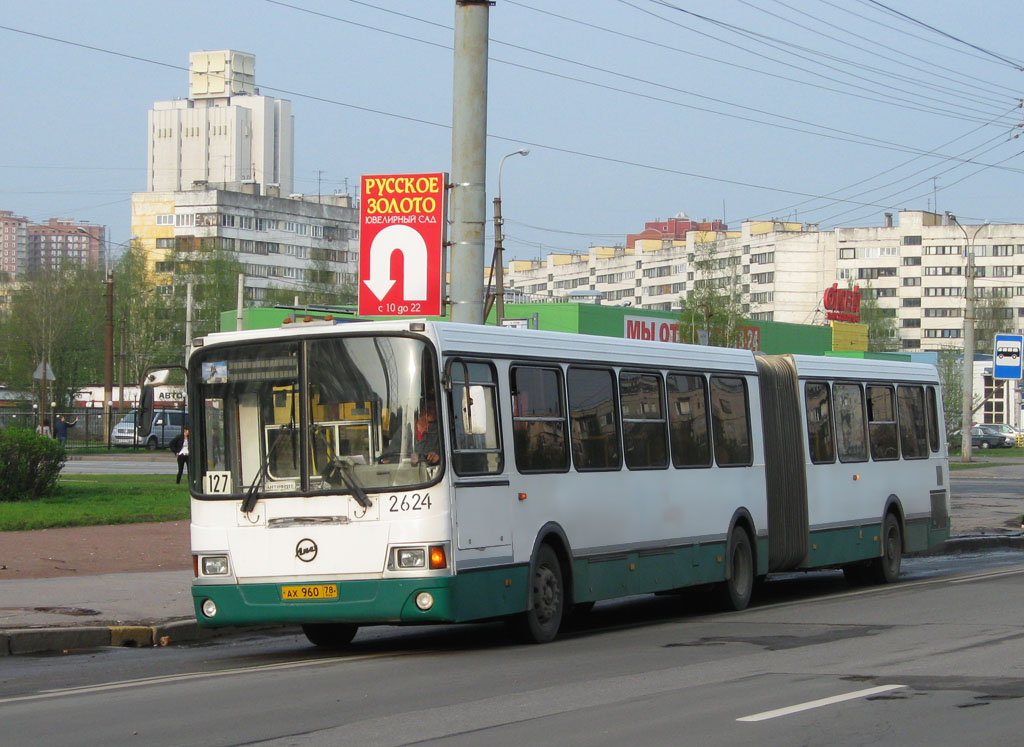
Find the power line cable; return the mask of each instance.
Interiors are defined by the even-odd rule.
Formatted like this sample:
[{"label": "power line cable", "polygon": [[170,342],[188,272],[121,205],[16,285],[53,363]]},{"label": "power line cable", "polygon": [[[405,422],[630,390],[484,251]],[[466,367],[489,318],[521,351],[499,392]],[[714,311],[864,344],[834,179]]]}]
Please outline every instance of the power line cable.
[{"label": "power line cable", "polygon": [[[770,72],[762,68],[757,68],[702,54],[689,50],[658,42],[652,39],[625,33],[619,30],[609,28],[532,6],[513,0],[505,0],[506,4],[514,5],[541,14],[631,40],[654,47],[775,79],[795,84],[889,106],[949,116],[948,110],[934,107],[908,104],[904,97],[890,96],[862,86],[854,86],[858,90],[871,91],[873,95],[831,87]],[[796,69],[821,77],[819,74],[796,67]],[[833,81],[840,85],[851,86],[851,84],[841,81]],[[657,18],[673,23],[655,14],[651,14]],[[630,6],[645,13],[650,13],[634,6]],[[741,47],[737,47],[744,51],[750,51]],[[792,67],[786,63],[779,63]]]},{"label": "power line cable", "polygon": [[976,50],[1003,63],[1020,71],[1024,71],[1021,63],[957,37],[919,20],[894,9],[876,0],[867,0],[868,2],[885,10],[891,14],[906,20],[911,23],[922,27],[944,37]]},{"label": "power line cable", "polygon": [[[880,172],[837,189],[830,193],[829,198],[836,196],[845,191],[851,189],[895,171],[925,157],[928,154],[920,154]],[[782,215],[816,201],[814,200],[808,200],[761,214],[755,217],[762,217]],[[939,149],[944,148],[983,129],[986,125],[982,125],[941,144],[928,152],[932,154],[937,153]],[[980,145],[985,145],[999,138],[1005,137],[1005,133],[1001,133]]]},{"label": "power line cable", "polygon": [[[795,24],[784,16],[754,5],[747,0],[737,0],[742,4],[781,20],[786,23],[795,25],[808,31],[848,46],[859,51],[886,59],[899,65],[904,65],[913,70],[937,77],[961,86],[964,82],[950,76],[933,72],[937,70],[952,72],[961,77],[968,77],[957,71],[939,64],[932,60],[924,60],[899,49],[892,49],[893,52],[909,59],[927,63],[929,68],[924,68],[901,61],[887,54],[870,51],[835,36],[826,34],[811,27],[800,24]],[[890,47],[866,36],[857,33],[846,27],[842,27],[808,13],[781,0],[772,1],[793,12],[811,19],[826,26],[843,32],[855,38],[888,51]],[[973,92],[956,89],[960,94],[976,100],[987,100],[976,97]],[[981,79],[973,78],[975,91],[979,89],[978,82],[985,83]],[[1006,95],[990,90],[988,92],[1001,98]],[[940,90],[937,85],[928,84],[934,90]]]},{"label": "power line cable", "polygon": [[[799,45],[737,26],[687,10],[667,0],[647,0],[652,4],[658,5],[681,13],[714,25],[757,43],[806,61],[837,73],[878,85],[879,81],[855,74],[792,50],[799,50],[818,57],[902,80],[907,80],[918,85],[928,85],[923,82],[881,70],[817,50]],[[922,94],[917,94],[913,91],[895,86],[890,86],[895,90],[911,96],[916,95],[921,98],[938,102],[950,107],[951,102]],[[783,65],[792,66],[791,64],[739,47],[750,53]],[[625,0],[618,0],[623,4],[636,8],[634,4]],[[821,75],[800,67],[796,68],[817,75]],[[666,21],[672,22],[656,14],[651,14]]]},{"label": "power line cable", "polygon": [[[601,72],[626,78],[632,81],[665,88],[684,95],[702,98],[736,107],[811,126],[894,147],[899,151],[907,147],[886,141],[788,117],[702,95],[689,91],[659,84],[643,79],[600,68],[513,44],[492,40],[496,43]],[[562,75],[552,71],[503,60],[491,58],[497,62],[543,74],[609,90],[672,105],[784,129],[792,129],[797,132],[827,137],[831,136],[773,123],[660,98],[583,79]],[[344,23],[352,23],[360,27],[446,49],[451,49],[443,45],[361,23],[355,23],[343,18],[319,11],[312,10],[278,0],[266,0],[266,2],[293,10]],[[396,13],[402,17],[414,20],[422,20],[430,25],[450,30],[450,27],[404,14]],[[389,9],[383,8],[364,2],[358,4],[385,12],[392,13]],[[911,148],[908,152],[921,152]],[[972,117],[971,121],[983,121]],[[846,138],[834,138],[842,141]]]},{"label": "power line cable", "polygon": [[[514,142],[568,155],[665,173],[775,192],[803,197],[822,197],[812,193],[711,176],[618,158],[603,156],[575,149],[550,145],[517,137],[514,138],[492,133],[488,137],[508,142]],[[278,87],[263,86],[262,88],[293,96],[420,124],[450,130],[450,125],[420,118],[353,104],[317,95],[303,93]],[[124,53],[4,25],[0,25],[0,29],[75,47],[180,71],[188,71],[187,67],[162,62]],[[890,146],[877,146],[906,152],[923,153],[920,149],[894,145]],[[854,204],[878,207],[872,203],[860,203],[856,201],[848,201]]]},{"label": "power line cable", "polygon": [[[901,190],[876,199],[883,200],[889,200],[930,181],[934,178],[941,176],[965,165],[966,164],[961,163],[950,166],[950,167],[924,179],[914,183]],[[828,217],[822,220],[828,222],[851,212],[855,209],[850,209]],[[1005,144],[1008,140],[998,143],[987,149],[983,153],[989,152]],[[943,191],[944,190],[964,180],[960,179],[950,184],[942,186]],[[981,167],[983,168],[973,173],[979,173],[984,170],[988,167]],[[1010,160],[1016,156],[1012,156],[1005,160]]]}]

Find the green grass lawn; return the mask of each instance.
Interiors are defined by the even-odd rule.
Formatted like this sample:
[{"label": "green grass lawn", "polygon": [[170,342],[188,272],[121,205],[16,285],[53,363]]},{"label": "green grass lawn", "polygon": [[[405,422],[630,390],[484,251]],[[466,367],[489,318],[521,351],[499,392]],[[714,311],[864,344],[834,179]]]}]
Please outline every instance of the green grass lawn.
[{"label": "green grass lawn", "polygon": [[15,502],[0,502],[0,531],[10,531],[105,524],[117,524],[186,519],[189,515],[189,493],[185,484],[176,484],[172,475],[66,475],[60,479],[57,494],[41,499]]}]

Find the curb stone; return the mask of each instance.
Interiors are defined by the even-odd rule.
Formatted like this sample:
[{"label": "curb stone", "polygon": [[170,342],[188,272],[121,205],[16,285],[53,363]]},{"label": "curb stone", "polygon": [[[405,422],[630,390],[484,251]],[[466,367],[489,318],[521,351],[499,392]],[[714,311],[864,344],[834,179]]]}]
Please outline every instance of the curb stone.
[{"label": "curb stone", "polygon": [[0,632],[0,657],[28,654],[63,653],[76,649],[111,647],[150,647],[199,642],[217,638],[249,635],[259,633],[265,635],[287,635],[299,633],[297,626],[265,626],[210,628],[201,628],[192,620],[165,621],[154,625],[84,626],[75,627],[11,629]]}]

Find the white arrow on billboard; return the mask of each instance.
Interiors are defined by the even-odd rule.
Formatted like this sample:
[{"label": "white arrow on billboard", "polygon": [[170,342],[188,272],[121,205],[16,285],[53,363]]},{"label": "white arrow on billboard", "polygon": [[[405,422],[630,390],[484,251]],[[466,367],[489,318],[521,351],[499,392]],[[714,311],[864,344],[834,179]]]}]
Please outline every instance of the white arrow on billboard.
[{"label": "white arrow on billboard", "polygon": [[427,300],[427,260],[428,250],[422,235],[411,227],[403,225],[385,227],[374,238],[370,247],[369,278],[363,281],[367,287],[379,300],[383,300],[396,281],[390,277],[391,257],[395,251],[401,251],[404,259],[404,300]]}]

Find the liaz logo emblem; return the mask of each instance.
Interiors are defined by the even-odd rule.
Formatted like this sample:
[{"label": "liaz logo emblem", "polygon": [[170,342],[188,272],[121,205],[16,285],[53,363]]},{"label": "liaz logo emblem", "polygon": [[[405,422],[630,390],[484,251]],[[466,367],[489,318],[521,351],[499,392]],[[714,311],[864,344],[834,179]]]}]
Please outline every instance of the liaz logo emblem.
[{"label": "liaz logo emblem", "polygon": [[317,554],[318,549],[316,543],[312,540],[307,538],[299,541],[296,546],[295,554],[298,559],[304,562],[310,562],[314,560]]}]

